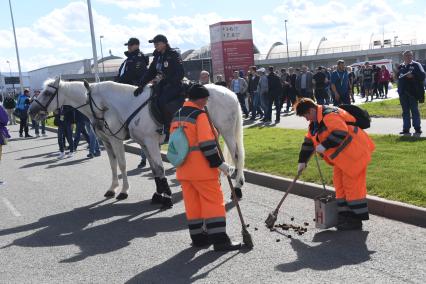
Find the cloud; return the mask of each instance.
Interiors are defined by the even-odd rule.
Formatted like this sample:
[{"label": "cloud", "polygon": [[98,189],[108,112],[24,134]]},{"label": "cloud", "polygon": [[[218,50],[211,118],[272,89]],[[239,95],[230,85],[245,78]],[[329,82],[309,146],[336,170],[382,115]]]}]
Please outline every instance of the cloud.
[{"label": "cloud", "polygon": [[108,4],[115,5],[122,9],[135,9],[144,10],[144,9],[160,7],[161,5],[160,0],[97,0],[97,2]]}]

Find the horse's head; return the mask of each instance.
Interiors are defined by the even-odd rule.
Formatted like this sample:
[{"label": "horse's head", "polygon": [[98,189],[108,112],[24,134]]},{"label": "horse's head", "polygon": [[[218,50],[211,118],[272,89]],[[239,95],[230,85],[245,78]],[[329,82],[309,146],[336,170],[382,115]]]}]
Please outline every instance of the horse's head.
[{"label": "horse's head", "polygon": [[42,120],[46,118],[49,112],[52,112],[57,109],[61,107],[63,103],[63,98],[60,98],[59,94],[60,80],[60,76],[55,79],[49,79],[44,82],[44,87],[40,94],[34,100],[31,104],[29,109],[29,113],[33,119],[38,120]]}]

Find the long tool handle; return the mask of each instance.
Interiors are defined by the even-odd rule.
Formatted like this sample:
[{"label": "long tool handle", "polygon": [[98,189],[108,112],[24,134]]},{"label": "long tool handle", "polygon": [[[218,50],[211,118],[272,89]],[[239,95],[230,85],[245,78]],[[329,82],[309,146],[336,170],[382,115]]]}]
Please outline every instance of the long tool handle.
[{"label": "long tool handle", "polygon": [[[231,177],[227,175],[227,179],[230,187],[231,188],[232,196],[233,201],[237,209],[241,223],[242,224],[243,228],[247,228],[243,218],[237,197],[235,191],[234,187],[232,183]],[[218,149],[219,155],[223,162],[224,161],[225,161],[222,150],[221,149],[218,138],[214,129],[215,129],[210,116],[208,110],[207,106],[205,106],[205,109],[210,126],[214,135],[216,144]]]},{"label": "long tool handle", "polygon": [[285,194],[282,199],[281,199],[274,212],[274,215],[277,215],[281,206],[289,193],[293,187],[300,176],[302,172],[303,171],[298,171],[298,173],[297,174],[288,188]]},{"label": "long tool handle", "polygon": [[323,187],[323,191],[326,192],[326,189],[324,180],[322,172],[318,159],[316,152],[314,155],[315,155],[316,164],[319,172]]}]

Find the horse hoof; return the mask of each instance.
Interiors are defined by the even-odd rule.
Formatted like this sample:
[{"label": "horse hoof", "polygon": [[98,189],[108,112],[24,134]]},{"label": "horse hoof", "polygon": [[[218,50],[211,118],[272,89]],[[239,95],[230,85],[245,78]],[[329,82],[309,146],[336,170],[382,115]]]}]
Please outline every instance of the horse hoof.
[{"label": "horse hoof", "polygon": [[111,198],[115,196],[115,192],[113,191],[107,191],[104,195],[104,197],[109,198]]},{"label": "horse hoof", "polygon": [[163,197],[162,205],[162,209],[169,209],[173,207],[172,199],[168,197]]},{"label": "horse hoof", "polygon": [[151,200],[151,204],[161,204],[163,203],[163,199],[162,195],[155,193],[154,193]]},{"label": "horse hoof", "polygon": [[123,200],[127,199],[128,195],[127,193],[121,193],[115,198],[118,200]]}]

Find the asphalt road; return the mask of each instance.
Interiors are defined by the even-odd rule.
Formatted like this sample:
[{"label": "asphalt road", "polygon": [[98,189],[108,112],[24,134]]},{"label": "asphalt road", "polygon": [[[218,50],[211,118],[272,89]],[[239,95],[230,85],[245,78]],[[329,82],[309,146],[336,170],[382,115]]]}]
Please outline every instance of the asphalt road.
[{"label": "asphalt road", "polygon": [[[103,195],[109,185],[110,175],[106,154],[91,160],[85,158],[87,152],[82,147],[75,157],[59,161],[55,157],[57,147],[55,133],[48,138],[28,139],[14,139],[5,147],[0,174],[8,183],[0,188],[0,283],[253,283],[283,283],[287,282],[324,283],[423,283],[426,278],[426,254],[425,229],[373,216],[362,232],[338,232],[332,229],[323,231],[313,228],[313,201],[291,194],[284,203],[278,222],[291,223],[290,218],[294,217],[294,225],[309,221],[308,232],[301,237],[292,233],[291,239],[277,232],[271,232],[264,227],[264,220],[284,193],[278,191],[248,184],[241,206],[255,244],[254,250],[228,253],[215,253],[212,248],[199,250],[191,248],[186,225],[181,192],[170,165],[166,165],[168,178],[172,187],[175,204],[172,210],[162,211],[148,203],[154,189],[154,182],[148,169],[134,170],[139,161],[138,155],[127,154],[131,188],[129,199],[124,201],[104,200]],[[235,209],[228,203],[228,232],[233,239],[241,239],[240,227]],[[229,197],[229,189],[224,185],[225,196]],[[11,133],[16,137],[16,126]]]}]

